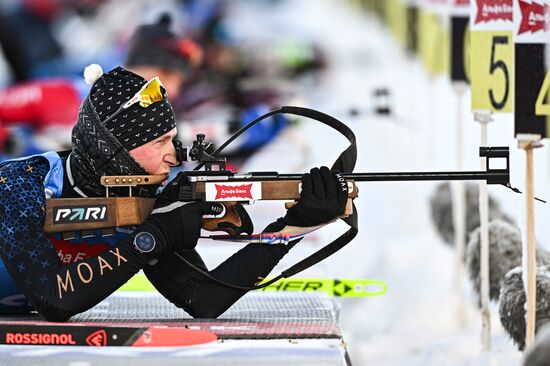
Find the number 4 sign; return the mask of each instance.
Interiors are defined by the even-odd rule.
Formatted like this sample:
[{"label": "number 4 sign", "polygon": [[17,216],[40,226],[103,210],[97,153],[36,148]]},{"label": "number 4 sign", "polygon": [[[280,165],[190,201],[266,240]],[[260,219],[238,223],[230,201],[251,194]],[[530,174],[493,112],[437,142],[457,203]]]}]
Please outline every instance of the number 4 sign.
[{"label": "number 4 sign", "polygon": [[518,146],[526,150],[526,207],[527,239],[522,251],[523,263],[523,271],[526,284],[526,321],[525,342],[527,348],[534,342],[536,322],[537,287],[536,280],[536,249],[534,205],[534,181],[533,148],[541,146],[538,139],[548,137],[547,121],[550,115],[549,98],[550,83],[548,50],[550,41],[549,20],[549,12],[550,0],[513,0],[514,16],[515,51],[517,56],[516,68],[517,86],[516,90],[515,123],[515,134],[518,141]]},{"label": "number 4 sign", "polygon": [[550,117],[550,0],[514,0],[514,26],[516,61],[515,69],[517,84],[515,96],[516,103],[515,108],[515,134],[537,134],[544,138],[548,137],[549,132],[548,125]]}]

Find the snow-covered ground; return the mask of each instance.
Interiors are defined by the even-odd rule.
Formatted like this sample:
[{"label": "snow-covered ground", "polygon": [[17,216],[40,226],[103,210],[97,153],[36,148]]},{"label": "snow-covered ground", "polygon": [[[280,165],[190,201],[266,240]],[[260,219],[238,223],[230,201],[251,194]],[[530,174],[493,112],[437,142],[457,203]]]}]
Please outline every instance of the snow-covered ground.
[{"label": "snow-covered ground", "polygon": [[[307,276],[375,279],[385,281],[389,287],[385,296],[360,299],[340,299],[342,328],[354,365],[521,365],[523,354],[516,349],[503,330],[498,319],[497,304],[492,304],[492,351],[484,352],[481,348],[481,319],[465,275],[457,282],[454,270],[454,253],[437,235],[430,218],[429,199],[437,183],[362,183],[357,204],[360,221],[360,235],[340,252],[303,274]],[[324,111],[348,123],[357,136],[359,153],[356,172],[456,170],[456,129],[458,108],[462,110],[464,133],[463,170],[479,170],[478,150],[481,129],[470,113],[469,92],[464,93],[460,104],[448,77],[428,77],[417,59],[407,58],[387,30],[373,18],[351,6],[351,2],[323,0],[274,1],[275,7],[266,8],[264,3],[244,1],[232,4],[234,29],[245,38],[263,39],[300,34],[316,40],[328,54],[330,68],[320,79],[308,81],[301,86],[300,105]],[[273,144],[249,161],[244,170],[276,170],[280,172],[303,171],[317,165],[330,165],[346,145],[346,141],[331,130],[313,122],[304,121],[296,129],[286,132]],[[524,190],[524,153],[517,149],[513,134],[513,118],[508,115],[497,115],[489,127],[489,146],[511,146],[511,184]],[[281,264],[279,270],[288,266],[345,229],[345,225],[335,224],[317,233],[293,250]],[[500,203],[504,211],[521,222],[525,197],[498,186],[490,186],[489,191]],[[548,151],[544,148],[535,151],[535,188],[537,196],[550,199]],[[373,92],[378,86],[390,89],[393,114],[390,118],[371,114]],[[261,203],[248,210],[260,228],[276,217],[273,211],[280,210],[280,204]],[[536,235],[542,247],[550,241],[550,229],[542,224],[550,219],[547,205],[537,204]],[[207,243],[199,247],[213,264],[234,251],[236,247]],[[354,117],[349,115],[350,108],[357,108],[361,113]]]}]

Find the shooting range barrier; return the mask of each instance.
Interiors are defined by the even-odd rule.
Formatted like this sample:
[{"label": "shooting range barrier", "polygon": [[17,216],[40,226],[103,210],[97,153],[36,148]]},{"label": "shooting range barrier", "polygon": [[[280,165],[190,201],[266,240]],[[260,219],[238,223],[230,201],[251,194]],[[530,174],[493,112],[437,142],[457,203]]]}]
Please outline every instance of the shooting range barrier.
[{"label": "shooting range barrier", "polygon": [[47,323],[34,314],[19,316],[4,316],[0,318],[1,342],[6,344],[6,333],[27,325],[26,332],[39,332],[41,324],[66,330],[67,326],[90,330],[91,334],[98,334],[98,329],[107,330],[107,334],[98,345],[116,340],[108,330],[118,327],[132,327],[146,329],[153,326],[202,331],[215,334],[218,339],[202,344],[183,347],[150,347],[143,343],[133,347],[93,347],[87,346],[5,345],[0,345],[0,363],[4,365],[77,365],[81,366],[112,365],[150,365],[156,362],[165,365],[191,364],[196,365],[281,365],[351,365],[339,327],[337,306],[325,293],[283,293],[255,292],[247,294],[218,319],[194,319],[155,292],[117,292],[93,308],[72,318],[68,323]]}]

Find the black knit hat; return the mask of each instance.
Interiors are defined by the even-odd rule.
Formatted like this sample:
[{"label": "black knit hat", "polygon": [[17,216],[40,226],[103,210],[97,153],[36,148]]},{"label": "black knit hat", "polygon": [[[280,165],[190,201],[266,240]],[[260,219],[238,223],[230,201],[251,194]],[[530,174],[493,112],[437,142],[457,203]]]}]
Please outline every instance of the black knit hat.
[{"label": "black knit hat", "polygon": [[[105,194],[105,189],[100,183],[100,177],[107,175],[143,175],[148,174],[130,154],[129,151],[161,136],[175,127],[175,120],[172,108],[167,100],[162,98],[162,89],[159,83],[154,82],[148,83],[139,76],[119,67],[104,74],[99,65],[90,65],[84,72],[85,80],[93,86],[88,96],[83,102],[80,108],[77,121],[72,131],[72,143],[73,147],[70,157],[71,175],[74,181],[73,187],[77,187],[88,196],[101,196]],[[134,102],[134,97],[145,85],[156,86],[159,93],[142,93],[146,98],[136,98],[141,102]],[[136,192],[138,196],[149,197],[155,194],[157,186],[142,186]],[[119,194],[110,190],[110,194]],[[151,103],[145,103],[146,99]]]},{"label": "black knit hat", "polygon": [[179,70],[186,73],[193,67],[198,65],[202,58],[202,52],[199,46],[190,40],[181,38],[171,31],[171,17],[167,14],[162,14],[157,23],[143,25],[139,26],[129,41],[129,45],[125,64],[127,67],[138,66],[154,66],[169,70]]},{"label": "black knit hat", "polygon": [[163,135],[176,127],[176,123],[172,107],[167,99],[154,103],[145,109],[137,102],[117,115],[111,118],[117,110],[134,96],[146,83],[143,78],[125,69],[119,67],[104,74],[94,83],[89,95],[90,100],[100,121],[128,151],[136,148]]}]

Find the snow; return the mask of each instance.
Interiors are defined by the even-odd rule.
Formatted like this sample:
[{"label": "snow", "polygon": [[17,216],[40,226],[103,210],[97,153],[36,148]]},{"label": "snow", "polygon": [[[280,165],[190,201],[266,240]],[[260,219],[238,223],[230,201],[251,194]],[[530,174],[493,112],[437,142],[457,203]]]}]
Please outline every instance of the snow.
[{"label": "snow", "polygon": [[[437,235],[430,218],[429,198],[438,182],[409,182],[405,183],[360,183],[360,195],[355,201],[359,212],[359,235],[352,243],[322,263],[300,274],[305,277],[368,278],[386,281],[389,290],[384,296],[360,299],[339,299],[341,326],[354,365],[493,365],[514,366],[522,364],[523,354],[517,350],[500,325],[496,303],[491,303],[491,351],[481,350],[481,317],[467,277],[455,278],[454,253]],[[300,34],[316,39],[329,54],[330,69],[316,81],[309,80],[302,92],[302,106],[318,109],[344,121],[355,131],[359,151],[356,172],[455,170],[457,113],[459,107],[463,117],[463,170],[479,170],[478,148],[480,139],[480,125],[474,122],[470,109],[470,94],[467,90],[460,101],[447,76],[429,77],[418,60],[408,57],[379,22],[346,2],[325,0],[277,1],[268,16],[262,9],[265,3],[238,2],[232,5],[233,21],[230,25],[244,38],[253,34],[259,39]],[[276,170],[283,173],[302,171],[318,165],[329,165],[347,145],[345,140],[326,127],[303,120],[295,130],[288,131],[248,162],[244,170]],[[524,191],[525,158],[513,137],[513,116],[496,114],[488,129],[488,146],[510,146],[511,184]],[[345,230],[345,224],[338,223],[316,232],[292,251],[272,273],[278,273]],[[525,197],[500,186],[489,186],[489,192],[501,205],[504,212],[522,223]],[[544,148],[535,151],[535,196],[550,198],[548,154]],[[259,229],[283,213],[282,204],[261,202],[249,210]],[[547,248],[550,234],[548,205],[536,203],[536,233],[538,243]],[[372,113],[373,89],[388,86],[393,115],[379,116]],[[238,246],[208,243],[199,248],[213,264],[235,250]],[[361,111],[355,118],[349,115],[351,107]]]}]

